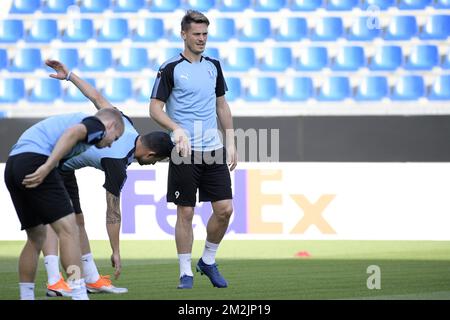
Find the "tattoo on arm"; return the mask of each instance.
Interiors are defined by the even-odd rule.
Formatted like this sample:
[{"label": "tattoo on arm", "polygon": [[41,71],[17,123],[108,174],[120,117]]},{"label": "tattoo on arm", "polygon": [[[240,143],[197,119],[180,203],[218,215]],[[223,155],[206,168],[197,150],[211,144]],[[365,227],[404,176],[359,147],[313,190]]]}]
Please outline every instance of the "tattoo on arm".
[{"label": "tattoo on arm", "polygon": [[106,193],[107,203],[106,223],[109,224],[116,224],[121,222],[120,201],[120,197],[116,197],[116,196],[107,191]]}]

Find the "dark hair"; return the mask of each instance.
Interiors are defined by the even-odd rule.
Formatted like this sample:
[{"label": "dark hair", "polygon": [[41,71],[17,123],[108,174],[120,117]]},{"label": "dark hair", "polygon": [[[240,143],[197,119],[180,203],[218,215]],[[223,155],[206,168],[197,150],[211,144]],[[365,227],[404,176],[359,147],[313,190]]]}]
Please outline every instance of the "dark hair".
[{"label": "dark hair", "polygon": [[141,137],[142,144],[147,148],[154,152],[156,157],[169,157],[174,146],[173,142],[171,140],[170,135],[165,132],[159,131],[155,131],[142,136]]},{"label": "dark hair", "polygon": [[190,28],[190,24],[193,23],[205,23],[208,27],[209,25],[209,21],[207,17],[202,13],[198,11],[194,10],[188,10],[182,19],[181,24],[181,29],[182,31],[186,31]]}]

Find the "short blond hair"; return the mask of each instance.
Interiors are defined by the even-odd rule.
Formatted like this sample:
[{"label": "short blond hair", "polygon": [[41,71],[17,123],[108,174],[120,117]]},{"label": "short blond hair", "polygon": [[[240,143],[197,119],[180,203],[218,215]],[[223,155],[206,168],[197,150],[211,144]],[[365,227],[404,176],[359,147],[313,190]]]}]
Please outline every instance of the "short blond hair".
[{"label": "short blond hair", "polygon": [[115,125],[113,126],[120,131],[124,131],[124,121],[121,112],[115,108],[103,108],[98,111],[95,115],[97,117],[101,120],[109,121],[113,121]]}]

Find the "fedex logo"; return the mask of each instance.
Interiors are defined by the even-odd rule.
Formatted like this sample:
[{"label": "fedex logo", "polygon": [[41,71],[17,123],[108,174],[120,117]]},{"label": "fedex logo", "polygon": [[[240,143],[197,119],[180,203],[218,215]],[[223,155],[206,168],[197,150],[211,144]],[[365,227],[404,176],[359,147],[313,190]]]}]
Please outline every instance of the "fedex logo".
[{"label": "fedex logo", "polygon": [[[335,194],[323,194],[312,201],[302,194],[292,193],[287,190],[279,190],[269,193],[263,192],[262,187],[265,182],[282,182],[282,170],[239,169],[234,171],[234,191],[233,200],[234,212],[227,233],[232,232],[239,234],[279,234],[283,233],[292,234],[304,234],[311,226],[315,226],[322,234],[335,234],[336,232],[322,215],[335,198]],[[135,207],[143,205],[150,205],[155,207],[156,220],[159,228],[167,234],[174,235],[176,230],[169,222],[169,216],[176,216],[176,209],[168,207],[165,195],[158,199],[152,194],[136,194],[135,185],[137,181],[155,181],[157,171],[153,169],[145,170],[135,170],[129,169],[127,180],[122,191],[122,232],[130,234],[136,233]],[[272,208],[281,207],[276,212],[284,213],[283,204],[283,193],[287,193],[289,199],[295,203],[295,223],[285,228],[281,217],[279,222],[263,220],[263,209],[268,206]],[[211,203],[203,203],[195,208],[195,214],[199,215],[204,225],[206,225],[212,211]]]}]

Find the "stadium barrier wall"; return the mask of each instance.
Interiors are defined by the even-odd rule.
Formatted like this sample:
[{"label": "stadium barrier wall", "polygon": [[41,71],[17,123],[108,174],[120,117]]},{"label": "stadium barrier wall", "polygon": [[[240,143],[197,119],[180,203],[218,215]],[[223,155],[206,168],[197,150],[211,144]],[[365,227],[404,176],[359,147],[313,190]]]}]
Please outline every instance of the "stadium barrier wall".
[{"label": "stadium barrier wall", "polygon": [[[234,127],[247,132],[251,130],[266,130],[279,129],[279,161],[286,162],[435,162],[450,162],[450,115],[408,116],[354,116],[303,116],[281,117],[234,117]],[[0,120],[0,162],[5,162],[11,147],[24,131],[43,118],[5,118]],[[134,123],[139,132],[144,134],[151,131],[162,129],[154,121],[148,118],[133,118]],[[249,151],[246,156],[240,154],[240,161],[259,162],[264,160],[253,160],[248,157]]]},{"label": "stadium barrier wall", "polygon": [[[372,240],[450,240],[448,229],[450,222],[450,198],[448,194],[448,182],[450,178],[450,163],[327,163],[287,162],[281,163],[240,163],[232,175],[234,202],[234,213],[225,239]],[[166,203],[167,163],[159,163],[154,166],[140,166],[134,163],[129,168],[127,181],[123,189],[121,201],[122,213],[121,239],[174,239],[176,212],[175,205]],[[92,168],[85,168],[77,171],[82,207],[85,215],[86,227],[90,239],[107,239],[105,220],[106,205],[103,172]],[[0,201],[2,209],[2,222],[0,226],[0,240],[14,240],[25,239],[25,233],[20,231],[20,226],[3,179],[0,181]],[[194,239],[204,239],[206,222],[212,210],[209,203],[197,205],[194,222]],[[0,172],[3,176],[5,164],[0,164]]]}]

